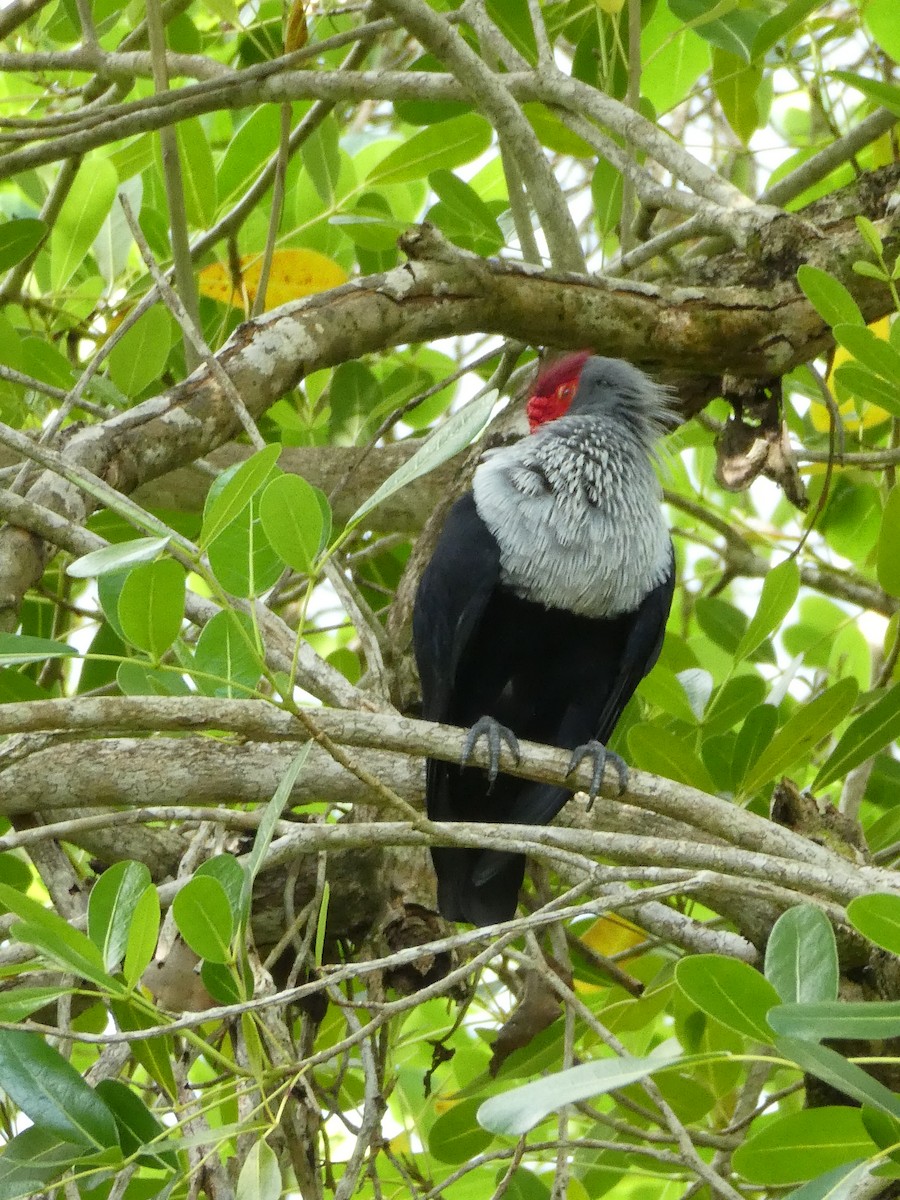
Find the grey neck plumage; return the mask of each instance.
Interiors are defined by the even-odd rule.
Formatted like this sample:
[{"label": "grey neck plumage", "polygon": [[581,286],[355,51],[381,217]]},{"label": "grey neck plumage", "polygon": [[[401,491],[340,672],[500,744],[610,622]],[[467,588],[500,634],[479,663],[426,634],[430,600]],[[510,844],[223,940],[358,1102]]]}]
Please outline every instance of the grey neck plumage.
[{"label": "grey neck plumage", "polygon": [[660,508],[661,489],[654,473],[646,433],[626,420],[584,414],[566,416],[547,424],[513,446],[488,452],[475,474],[473,485],[476,508],[500,547],[501,582],[522,597],[541,604],[591,617],[611,617],[636,609],[645,596],[665,578],[671,563],[671,542]]}]

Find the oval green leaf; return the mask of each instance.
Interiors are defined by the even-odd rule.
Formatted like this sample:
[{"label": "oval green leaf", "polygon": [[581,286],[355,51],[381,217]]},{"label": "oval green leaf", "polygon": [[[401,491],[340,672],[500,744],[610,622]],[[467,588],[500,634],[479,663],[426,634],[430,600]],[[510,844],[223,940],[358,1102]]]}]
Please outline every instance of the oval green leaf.
[{"label": "oval green leaf", "polygon": [[765,976],[774,987],[784,1003],[804,1003],[835,1000],[838,994],[839,968],[835,936],[831,924],[822,911],[812,904],[796,905],[783,913],[774,926],[768,940],[765,958]]},{"label": "oval green leaf", "polygon": [[875,893],[854,898],[847,906],[847,915],[850,922],[856,929],[872,942],[896,955],[900,955],[900,896],[893,893]]},{"label": "oval green leaf", "polygon": [[128,575],[119,596],[118,617],[125,639],[138,648],[159,659],[172,644],[180,633],[184,617],[186,572],[180,564],[172,559],[160,559],[134,568]]},{"label": "oval green leaf", "polygon": [[205,695],[232,698],[245,698],[256,689],[262,670],[262,655],[256,647],[256,631],[248,614],[233,610],[223,610],[212,617],[202,630],[195,649],[192,675],[199,691]]},{"label": "oval green leaf", "polygon": [[152,885],[149,869],[142,863],[124,860],[107,869],[94,884],[90,894],[88,908],[88,934],[101,951],[106,970],[112,972],[117,969],[125,954],[136,904],[146,889]]},{"label": "oval green leaf", "polygon": [[187,943],[199,957],[217,963],[227,963],[230,958],[230,945],[234,930],[231,906],[222,884],[216,879],[207,875],[194,877],[177,893],[173,902],[173,915],[179,930]]},{"label": "oval green leaf", "polygon": [[822,319],[831,327],[844,324],[862,327],[865,323],[858,306],[850,293],[840,281],[821,269],[805,264],[798,267],[797,276],[799,286]]},{"label": "oval green leaf", "polygon": [[39,243],[47,228],[45,222],[34,218],[20,218],[7,221],[0,225],[0,272],[4,272],[26,257]]},{"label": "oval green leaf", "polygon": [[483,117],[471,113],[428,127],[413,135],[383,158],[370,173],[366,181],[370,185],[393,184],[423,179],[435,170],[452,168],[471,161],[484,152],[491,143],[492,127]]},{"label": "oval green leaf", "polygon": [[699,1009],[732,1030],[758,1041],[768,1044],[773,1038],[766,1020],[767,1011],[781,1002],[778,994],[770,982],[746,963],[707,953],[680,960],[676,965],[675,980],[685,996]]},{"label": "oval green leaf", "polygon": [[207,547],[246,508],[254,494],[263,487],[273,472],[282,449],[280,443],[264,447],[243,463],[223,473],[212,486],[207,498],[199,543],[201,547]]},{"label": "oval green leaf", "polygon": [[275,478],[268,483],[259,500],[259,513],[263,528],[270,543],[285,563],[299,573],[309,573],[320,550],[324,526],[322,509],[315,489],[300,476],[286,474]]},{"label": "oval green leaf", "polygon": [[855,1159],[872,1155],[877,1149],[865,1128],[860,1111],[852,1107],[821,1107],[780,1116],[749,1137],[734,1153],[734,1166],[750,1183],[777,1186],[802,1182]]}]

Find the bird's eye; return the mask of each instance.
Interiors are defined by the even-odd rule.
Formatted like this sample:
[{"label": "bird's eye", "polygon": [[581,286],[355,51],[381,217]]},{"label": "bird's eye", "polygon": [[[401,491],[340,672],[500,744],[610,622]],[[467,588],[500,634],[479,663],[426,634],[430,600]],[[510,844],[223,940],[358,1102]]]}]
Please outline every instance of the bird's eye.
[{"label": "bird's eye", "polygon": [[559,390],[558,394],[561,399],[567,401],[571,400],[574,394],[574,386],[571,382],[563,385]]}]

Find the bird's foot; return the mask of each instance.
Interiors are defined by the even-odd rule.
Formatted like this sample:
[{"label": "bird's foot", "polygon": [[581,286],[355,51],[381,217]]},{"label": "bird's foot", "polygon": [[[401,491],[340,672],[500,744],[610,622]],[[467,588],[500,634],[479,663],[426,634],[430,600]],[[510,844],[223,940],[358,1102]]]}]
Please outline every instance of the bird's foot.
[{"label": "bird's foot", "polygon": [[619,778],[619,797],[627,790],[628,772],[627,766],[620,756],[610,751],[600,742],[594,739],[576,747],[572,752],[568,766],[567,775],[571,775],[585,758],[591,758],[593,763],[591,781],[588,791],[588,810],[598,795],[607,762],[616,768]]},{"label": "bird's foot", "polygon": [[471,728],[467,734],[459,764],[464,767],[470,765],[469,761],[479,740],[483,737],[487,739],[489,750],[489,763],[487,769],[490,787],[493,787],[500,769],[500,757],[501,743],[505,743],[517,765],[519,763],[521,755],[518,741],[514,733],[491,716],[482,716]]}]

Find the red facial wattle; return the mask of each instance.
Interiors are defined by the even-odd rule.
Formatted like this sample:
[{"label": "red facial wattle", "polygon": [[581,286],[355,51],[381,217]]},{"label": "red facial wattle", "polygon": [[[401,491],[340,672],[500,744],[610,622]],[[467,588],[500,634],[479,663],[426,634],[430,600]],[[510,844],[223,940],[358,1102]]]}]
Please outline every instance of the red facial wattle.
[{"label": "red facial wattle", "polygon": [[590,351],[583,351],[566,357],[554,363],[539,376],[535,386],[535,390],[526,407],[531,432],[548,422],[565,415],[576,393],[582,368],[590,355]]}]

